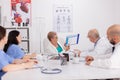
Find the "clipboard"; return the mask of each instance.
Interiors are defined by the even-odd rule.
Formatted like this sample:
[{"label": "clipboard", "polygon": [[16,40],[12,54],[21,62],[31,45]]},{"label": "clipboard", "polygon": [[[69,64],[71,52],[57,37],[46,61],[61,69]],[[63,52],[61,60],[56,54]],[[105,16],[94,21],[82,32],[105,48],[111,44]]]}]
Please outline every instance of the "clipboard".
[{"label": "clipboard", "polygon": [[79,43],[79,40],[80,34],[74,34],[76,35],[72,35],[66,36],[66,45],[74,45]]}]

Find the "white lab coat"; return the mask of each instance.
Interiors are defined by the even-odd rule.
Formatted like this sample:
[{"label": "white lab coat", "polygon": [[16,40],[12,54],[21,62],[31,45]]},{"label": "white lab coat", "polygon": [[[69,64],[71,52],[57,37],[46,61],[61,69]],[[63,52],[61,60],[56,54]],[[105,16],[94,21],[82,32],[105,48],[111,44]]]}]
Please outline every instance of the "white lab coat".
[{"label": "white lab coat", "polygon": [[97,41],[96,45],[93,49],[81,52],[81,56],[88,56],[86,55],[93,56],[94,57],[100,55],[98,56],[107,55],[111,53],[112,53],[112,46],[109,42],[107,38],[103,37],[101,38]]},{"label": "white lab coat", "polygon": [[120,41],[119,43],[115,45],[115,49],[110,58],[104,59],[96,59],[92,62],[91,63],[90,65],[93,66],[105,68],[120,68]]},{"label": "white lab coat", "polygon": [[[56,48],[53,44],[51,44],[51,42],[48,39],[44,40],[44,54],[51,54],[51,55],[53,54],[54,55],[54,54],[58,54],[58,52]],[[63,50],[61,53],[65,52],[65,50],[64,50],[63,46],[64,46],[64,43],[62,43],[62,41],[60,41],[60,42],[58,41],[58,44],[60,45]],[[60,43],[61,42],[61,43]]]}]

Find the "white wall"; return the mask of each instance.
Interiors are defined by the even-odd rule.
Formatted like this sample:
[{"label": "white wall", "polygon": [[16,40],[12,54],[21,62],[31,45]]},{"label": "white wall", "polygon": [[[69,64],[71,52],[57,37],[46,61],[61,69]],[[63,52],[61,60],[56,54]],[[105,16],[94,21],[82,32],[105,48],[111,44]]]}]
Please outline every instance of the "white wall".
[{"label": "white wall", "polygon": [[[92,28],[97,28],[100,32],[101,36],[105,35],[106,33],[106,29],[107,29],[109,25],[116,23],[115,11],[116,7],[114,6],[115,4],[115,0],[40,0],[38,1],[33,1],[33,5],[35,4],[36,6],[35,6],[33,6],[34,12],[33,15],[35,14],[34,18],[35,17],[40,17],[44,18],[45,26],[44,24],[44,28],[45,29],[41,28],[44,33],[45,33],[44,35],[46,35],[51,29],[52,31],[53,23],[53,5],[58,4],[62,4],[71,5],[72,3],[73,7],[73,28],[74,32],[72,33],[79,33],[81,34],[79,46],[80,49],[85,49],[90,46],[88,45],[91,44],[87,38],[86,38],[88,30]],[[59,33],[57,34],[63,37],[66,35],[71,34],[69,33]],[[36,7],[37,5],[38,8],[39,6],[39,9],[35,9]],[[42,36],[44,37],[46,36]]]},{"label": "white wall", "polygon": [[[30,27],[30,42],[31,52],[39,52],[40,46],[40,39],[42,43],[42,41],[46,36],[48,32],[52,30],[53,26],[53,5],[57,4],[72,5],[73,7],[73,33],[80,33],[80,41],[79,45],[75,46],[82,50],[88,48],[91,43],[89,41],[86,36],[89,29],[96,28],[98,29],[101,35],[102,36],[106,35],[106,31],[108,27],[112,24],[119,23],[120,25],[120,0],[32,0],[32,27]],[[4,7],[3,16],[7,16],[8,21],[9,23],[10,15],[10,0],[2,0],[3,3],[1,4],[5,4],[2,6]],[[61,37],[65,37],[67,35],[72,33],[59,33],[57,34]],[[41,38],[40,36],[41,33]]]},{"label": "white wall", "polygon": [[120,0],[114,0],[116,1],[115,5],[116,9],[115,7],[116,12],[115,10],[116,15],[115,13],[116,19],[116,23],[119,24],[120,24]]},{"label": "white wall", "polygon": [[[11,14],[10,9],[11,11],[10,4],[10,0],[9,1],[7,0],[0,0],[1,1],[2,11],[2,25],[6,25],[7,26],[5,27],[10,26],[10,16]],[[5,21],[5,22],[4,23],[4,21]]]}]

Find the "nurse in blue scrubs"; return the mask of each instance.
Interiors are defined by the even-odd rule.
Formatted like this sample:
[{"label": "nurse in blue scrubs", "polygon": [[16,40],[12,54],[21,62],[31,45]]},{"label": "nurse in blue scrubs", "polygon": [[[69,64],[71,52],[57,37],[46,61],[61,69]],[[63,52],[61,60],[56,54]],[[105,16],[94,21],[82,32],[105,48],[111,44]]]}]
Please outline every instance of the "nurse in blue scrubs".
[{"label": "nurse in blue scrubs", "polygon": [[0,28],[0,80],[1,80],[1,79],[5,72],[18,70],[28,68],[32,68],[34,64],[37,64],[33,61],[31,61],[24,63],[19,63],[15,60],[17,59],[12,58],[6,54],[3,50],[4,45],[7,43],[6,31],[5,28],[4,29],[1,25]]},{"label": "nurse in blue scrubs", "polygon": [[14,60],[14,59],[5,54],[1,49],[0,52],[0,80],[1,80],[1,77],[6,73],[2,71],[2,68],[7,65],[12,63]]},{"label": "nurse in blue scrubs", "polygon": [[33,53],[30,55],[25,55],[24,51],[20,48],[19,44],[21,43],[21,36],[19,31],[15,30],[14,30],[10,32],[9,31],[8,40],[8,41],[4,48],[4,50],[7,54],[15,59],[28,59],[36,57],[36,55],[37,54]]}]

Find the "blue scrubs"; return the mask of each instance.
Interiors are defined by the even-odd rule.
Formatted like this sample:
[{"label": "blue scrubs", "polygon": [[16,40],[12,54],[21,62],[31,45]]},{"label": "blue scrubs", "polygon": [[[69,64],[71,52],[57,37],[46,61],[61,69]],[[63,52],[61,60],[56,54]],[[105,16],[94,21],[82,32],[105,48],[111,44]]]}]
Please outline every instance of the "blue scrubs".
[{"label": "blue scrubs", "polygon": [[15,44],[11,44],[13,45],[10,45],[6,53],[11,57],[13,57],[15,59],[19,59],[23,58],[25,54],[24,53],[22,49],[17,45]]},{"label": "blue scrubs", "polygon": [[0,80],[3,80],[1,79],[2,77],[5,73],[6,72],[0,71]]},{"label": "blue scrubs", "polygon": [[5,74],[4,73],[2,70],[3,67],[9,64],[11,64],[14,60],[14,59],[7,55],[4,51],[0,50],[0,78],[1,80],[1,76]]}]

